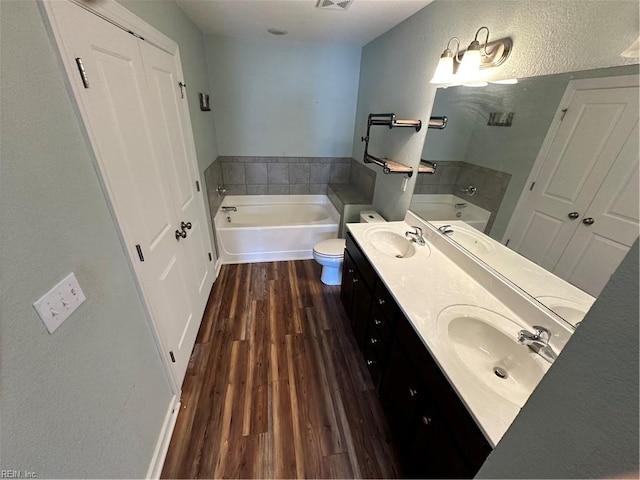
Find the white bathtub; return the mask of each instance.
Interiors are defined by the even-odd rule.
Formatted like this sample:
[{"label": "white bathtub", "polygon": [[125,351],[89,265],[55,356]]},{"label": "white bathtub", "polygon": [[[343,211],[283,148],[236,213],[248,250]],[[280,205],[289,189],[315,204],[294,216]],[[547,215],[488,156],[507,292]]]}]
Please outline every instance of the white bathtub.
[{"label": "white bathtub", "polygon": [[[230,195],[225,197],[214,217],[219,253],[222,263],[227,264],[306,259],[311,259],[313,246],[319,241],[338,237],[339,214],[325,195],[250,195],[244,196]],[[236,207],[237,211],[223,211],[221,207]]]},{"label": "white bathtub", "polygon": [[[443,221],[460,220],[481,231],[484,232],[490,217],[490,212],[464,199],[451,194],[414,194],[410,206],[410,210],[427,221]],[[465,204],[464,208],[456,208],[455,204]]]}]

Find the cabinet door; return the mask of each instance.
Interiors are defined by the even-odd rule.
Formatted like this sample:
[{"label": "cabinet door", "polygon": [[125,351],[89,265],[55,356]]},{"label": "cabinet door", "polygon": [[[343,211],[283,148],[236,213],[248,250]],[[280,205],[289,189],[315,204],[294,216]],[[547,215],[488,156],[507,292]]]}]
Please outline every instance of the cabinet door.
[{"label": "cabinet door", "polygon": [[413,440],[409,446],[404,466],[405,476],[419,478],[472,478],[475,474],[468,466],[465,458],[450,437],[447,425],[432,407],[421,406],[415,419],[416,425],[415,434]]},{"label": "cabinet door", "polygon": [[368,289],[359,272],[356,269],[353,281],[353,296],[351,313],[352,325],[356,339],[361,350],[364,351],[366,335],[367,335],[367,326],[369,321],[371,305],[371,294]]},{"label": "cabinet door", "polygon": [[344,308],[349,318],[351,319],[351,315],[353,295],[355,272],[355,266],[353,261],[347,250],[345,250],[344,260],[342,273],[341,292],[341,300]]},{"label": "cabinet door", "polygon": [[388,420],[390,429],[400,452],[406,451],[407,446],[412,443],[417,425],[415,420],[418,416],[418,402],[423,390],[421,383],[411,363],[404,353],[401,346],[398,342],[394,342],[390,352],[387,367],[384,372],[379,392],[382,405]]}]

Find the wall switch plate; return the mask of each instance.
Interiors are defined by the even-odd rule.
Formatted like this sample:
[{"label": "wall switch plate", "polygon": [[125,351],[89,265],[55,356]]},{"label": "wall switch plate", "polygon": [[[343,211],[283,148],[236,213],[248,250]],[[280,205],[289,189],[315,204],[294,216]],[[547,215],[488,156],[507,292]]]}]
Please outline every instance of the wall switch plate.
[{"label": "wall switch plate", "polygon": [[36,311],[42,320],[48,330],[49,334],[53,334],[56,329],[86,300],[86,298],[73,272],[72,272],[60,282],[33,304]]}]

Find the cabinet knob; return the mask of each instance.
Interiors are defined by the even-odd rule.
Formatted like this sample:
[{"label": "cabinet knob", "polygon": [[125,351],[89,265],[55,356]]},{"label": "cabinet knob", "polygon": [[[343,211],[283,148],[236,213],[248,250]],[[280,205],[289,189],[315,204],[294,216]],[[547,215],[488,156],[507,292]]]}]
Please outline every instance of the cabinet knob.
[{"label": "cabinet knob", "polygon": [[374,345],[378,343],[379,341],[379,340],[375,338],[371,338],[370,341],[371,344]]},{"label": "cabinet knob", "polygon": [[384,299],[380,299],[379,297],[378,302],[381,305],[385,304],[385,300]]},{"label": "cabinet knob", "polygon": [[350,273],[350,274],[354,272],[354,269],[352,268],[348,268],[348,273]]},{"label": "cabinet knob", "polygon": [[591,225],[595,222],[594,218],[590,217],[589,217],[582,219],[582,223],[589,226],[590,225]]},{"label": "cabinet knob", "polygon": [[353,283],[357,283],[358,282],[358,278],[355,278],[355,276],[352,280]]},{"label": "cabinet knob", "polygon": [[409,391],[409,393],[411,397],[415,397],[417,394],[418,393],[417,390],[410,388]]},{"label": "cabinet knob", "polygon": [[366,362],[367,366],[371,366],[377,363],[377,361],[373,360],[366,360]]},{"label": "cabinet knob", "polygon": [[377,327],[378,326],[382,324],[382,321],[378,320],[380,319],[374,318],[374,323]]},{"label": "cabinet knob", "polygon": [[424,416],[423,416],[421,420],[424,425],[427,426],[432,422],[432,419],[428,417]]}]

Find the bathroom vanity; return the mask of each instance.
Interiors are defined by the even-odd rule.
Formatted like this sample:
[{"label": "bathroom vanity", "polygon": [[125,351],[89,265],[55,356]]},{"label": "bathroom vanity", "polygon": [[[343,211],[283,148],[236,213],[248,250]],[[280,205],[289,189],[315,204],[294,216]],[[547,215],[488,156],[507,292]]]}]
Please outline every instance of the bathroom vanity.
[{"label": "bathroom vanity", "polygon": [[[551,332],[550,346],[558,354],[573,331],[571,327],[451,242],[433,226],[408,212],[405,221],[380,224],[349,224],[344,259],[341,298],[389,423],[394,445],[405,475],[426,478],[472,478],[514,419],[530,394],[551,364],[531,349],[517,341],[519,330],[534,331],[534,326],[542,326]],[[404,232],[414,230],[414,225],[422,229],[425,244],[408,240]]]}]

